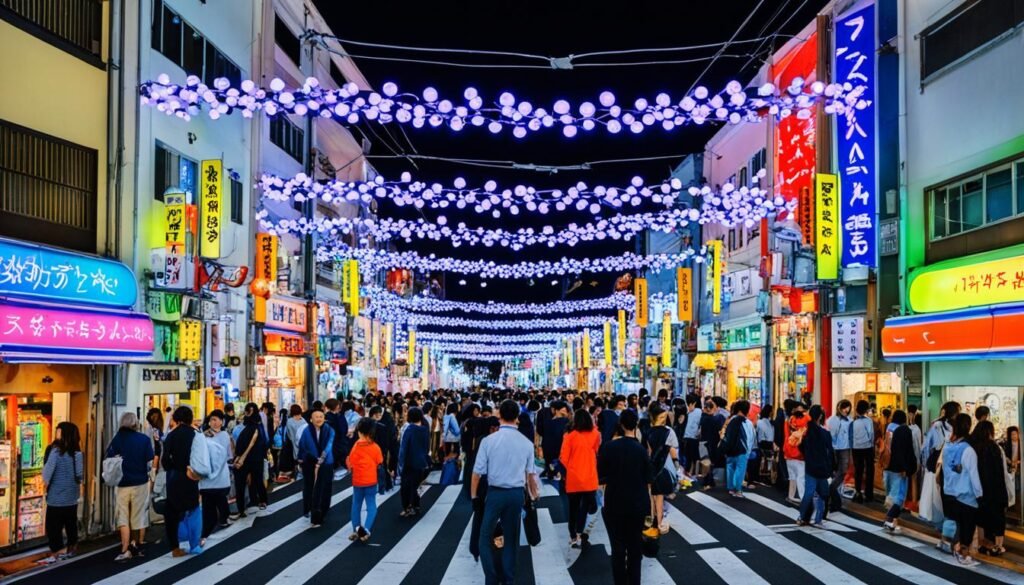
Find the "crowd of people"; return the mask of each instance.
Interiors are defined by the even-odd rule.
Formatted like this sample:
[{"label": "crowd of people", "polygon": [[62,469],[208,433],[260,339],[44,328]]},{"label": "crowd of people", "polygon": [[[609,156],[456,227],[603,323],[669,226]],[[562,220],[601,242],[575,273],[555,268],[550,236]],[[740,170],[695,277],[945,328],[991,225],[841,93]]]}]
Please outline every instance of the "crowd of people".
[{"label": "crowd of people", "polygon": [[[209,535],[268,505],[268,487],[301,480],[303,515],[320,527],[331,508],[332,483],[347,471],[352,477],[351,541],[370,542],[377,513],[377,496],[400,486],[401,518],[420,515],[420,488],[432,470],[443,470],[441,484],[462,483],[474,509],[470,553],[481,563],[486,583],[514,583],[518,545],[525,516],[527,541],[532,541],[529,511],[540,497],[542,478],[556,487],[566,511],[569,547],[584,548],[597,515],[603,519],[610,540],[612,572],[615,584],[640,583],[641,556],[656,554],[657,539],[670,529],[666,504],[682,486],[711,490],[722,480],[730,497],[739,498],[757,482],[769,482],[771,469],[798,509],[796,524],[819,526],[847,500],[873,505],[876,469],[884,480],[884,530],[896,532],[908,499],[920,500],[920,516],[943,530],[941,546],[965,566],[976,563],[971,552],[996,556],[1004,553],[1005,510],[1012,502],[1021,457],[1020,430],[1011,426],[998,443],[987,407],[977,407],[973,421],[955,402],[947,403],[925,434],[916,408],[880,410],[866,401],[839,401],[831,418],[822,406],[787,399],[781,408],[694,394],[672,398],[665,392],[624,396],[560,390],[485,390],[368,394],[358,400],[331,400],[277,410],[273,404],[247,403],[237,417],[231,404],[197,421],[185,405],[168,412],[150,409],[144,426],[132,412],[125,413],[104,457],[104,480],[116,485],[117,524],[122,540],[117,562],[145,555],[145,533],[152,515],[161,515],[173,556],[200,553]],[[83,475],[79,433],[72,423],[61,423],[47,452],[44,473],[47,490],[46,530],[53,554],[43,562],[54,562],[75,554],[77,496]],[[194,522],[200,534],[185,535]]]}]

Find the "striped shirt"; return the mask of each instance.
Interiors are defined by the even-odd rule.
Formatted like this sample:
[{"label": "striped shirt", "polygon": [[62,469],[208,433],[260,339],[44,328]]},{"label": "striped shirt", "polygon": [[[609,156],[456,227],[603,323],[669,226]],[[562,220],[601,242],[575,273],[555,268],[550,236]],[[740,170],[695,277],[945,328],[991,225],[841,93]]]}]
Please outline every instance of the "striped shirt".
[{"label": "striped shirt", "polygon": [[53,448],[46,460],[43,471],[43,480],[47,487],[46,496],[46,502],[48,506],[54,506],[63,507],[76,505],[78,501],[83,470],[83,457],[80,451],[74,453],[74,460],[69,453],[61,453],[58,448]]}]

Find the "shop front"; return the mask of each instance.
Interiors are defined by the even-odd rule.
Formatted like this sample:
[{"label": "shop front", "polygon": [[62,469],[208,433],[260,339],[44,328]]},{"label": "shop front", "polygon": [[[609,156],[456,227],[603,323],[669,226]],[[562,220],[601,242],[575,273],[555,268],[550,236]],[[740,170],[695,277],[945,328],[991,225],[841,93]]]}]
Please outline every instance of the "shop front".
[{"label": "shop front", "polygon": [[814,391],[814,372],[816,348],[816,323],[812,314],[794,314],[775,319],[772,325],[773,351],[775,403],[780,404],[786,399],[805,400],[811,397]]},{"label": "shop front", "polygon": [[886,409],[906,409],[906,404],[902,389],[901,379],[898,373],[893,371],[881,371],[875,368],[871,346],[873,336],[868,326],[869,322],[865,315],[844,315],[831,317],[830,353],[832,362],[833,391],[832,396],[831,412],[835,412],[835,405],[841,400],[846,399],[855,405],[861,400],[867,401],[879,413]]},{"label": "shop front", "polygon": [[92,398],[103,386],[111,387],[116,377],[109,366],[149,358],[154,346],[153,324],[146,316],[132,311],[138,295],[133,272],[119,262],[0,238],[0,359],[0,551],[37,545],[44,536],[45,496],[42,475],[45,453],[60,422],[71,422],[79,428],[85,457],[83,504],[79,509],[80,518],[88,517],[88,507],[98,502],[97,462],[91,448],[99,439],[96,434],[103,406]]},{"label": "shop front", "polygon": [[702,326],[698,331],[698,354],[691,364],[701,395],[709,396],[724,396],[730,403],[742,399],[759,406],[769,401],[770,397],[765,395],[763,379],[764,325],[761,321],[752,323],[748,320],[746,324],[733,325],[725,324],[713,324]]},{"label": "shop front", "polygon": [[262,350],[256,358],[253,382],[249,390],[249,400],[258,404],[269,402],[274,404],[278,409],[305,403],[306,374],[306,356],[313,350],[305,339],[308,332],[308,310],[304,300],[280,295],[271,295],[256,312],[256,320],[264,325],[259,332]]}]

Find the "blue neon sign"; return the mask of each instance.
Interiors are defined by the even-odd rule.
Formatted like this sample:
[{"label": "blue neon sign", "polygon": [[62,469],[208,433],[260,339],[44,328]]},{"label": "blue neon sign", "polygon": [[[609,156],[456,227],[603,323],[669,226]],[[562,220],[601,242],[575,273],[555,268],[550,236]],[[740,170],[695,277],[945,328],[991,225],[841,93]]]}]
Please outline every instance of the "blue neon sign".
[{"label": "blue neon sign", "polygon": [[131,307],[137,301],[137,286],[134,275],[126,265],[116,261],[8,239],[0,238],[0,296],[18,297],[37,300],[109,307]]}]

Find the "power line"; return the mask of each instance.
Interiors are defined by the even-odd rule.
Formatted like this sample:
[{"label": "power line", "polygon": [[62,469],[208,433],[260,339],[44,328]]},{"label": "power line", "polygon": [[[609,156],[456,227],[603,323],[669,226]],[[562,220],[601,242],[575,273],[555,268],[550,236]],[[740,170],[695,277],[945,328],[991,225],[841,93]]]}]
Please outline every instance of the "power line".
[{"label": "power line", "polygon": [[390,155],[385,154],[377,155],[366,155],[371,159],[419,159],[482,167],[518,170],[534,170],[540,172],[551,172],[581,170],[589,170],[595,166],[609,164],[644,162],[673,159],[678,161],[692,153],[666,155],[597,160],[565,165],[546,165],[531,163],[520,163],[515,161],[448,157],[416,154]]},{"label": "power line", "polygon": [[698,84],[703,76],[710,70],[719,56],[725,53],[728,47],[742,31],[761,7],[765,0],[759,0],[758,4],[750,12],[733,34],[729,41],[722,45],[715,57],[708,64],[702,72],[697,77],[685,93],[685,95],[689,95]]}]

